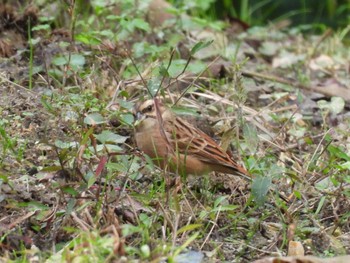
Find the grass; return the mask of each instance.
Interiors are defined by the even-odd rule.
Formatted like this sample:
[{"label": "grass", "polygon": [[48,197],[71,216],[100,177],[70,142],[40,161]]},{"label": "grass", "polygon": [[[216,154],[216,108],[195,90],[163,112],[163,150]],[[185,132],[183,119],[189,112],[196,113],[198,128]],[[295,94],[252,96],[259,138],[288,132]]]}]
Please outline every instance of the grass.
[{"label": "grass", "polygon": [[[286,256],[289,241],[300,241],[310,254],[324,257],[349,253],[347,244],[349,212],[349,120],[345,113],[348,105],[341,97],[314,97],[302,89],[327,83],[348,85],[345,66],[348,59],[347,28],[321,36],[303,34],[299,27],[280,31],[273,27],[251,28],[247,32],[231,34],[223,30],[206,30],[206,24],[194,19],[175,20],[169,24],[151,25],[146,18],[144,3],[136,7],[126,0],[117,11],[103,2],[93,2],[80,14],[78,6],[60,6],[64,13],[65,23],[58,14],[47,11],[38,14],[41,21],[29,35],[29,41],[37,38],[37,43],[28,45],[29,53],[23,53],[15,66],[20,72],[22,59],[30,64],[26,75],[1,76],[1,85],[12,92],[2,93],[0,101],[0,142],[1,148],[0,179],[1,223],[8,227],[1,230],[1,260],[26,262],[32,260],[105,262],[121,260],[162,261],[177,262],[183,256],[188,262],[204,256],[210,260],[246,262],[278,253]],[[200,177],[187,176],[170,189],[167,182],[172,176],[157,168],[148,157],[137,151],[132,138],[134,121],[131,111],[134,103],[157,93],[176,104],[175,110],[204,130],[209,128],[208,132],[221,141],[223,147],[234,150],[234,155],[256,177],[251,184],[229,175],[213,174]],[[290,204],[281,199],[279,194],[292,197]],[[206,32],[206,38],[198,38],[198,32]],[[67,31],[52,31],[61,26]],[[189,27],[191,35],[182,32]]]},{"label": "grass", "polygon": [[183,5],[188,6],[188,10],[191,14],[203,17],[210,20],[225,19],[229,18],[234,19],[238,19],[243,23],[253,26],[266,24],[267,21],[271,21],[275,24],[288,20],[294,26],[302,24],[311,26],[316,31],[320,29],[323,31],[328,27],[341,28],[348,24],[348,18],[346,14],[350,7],[348,1],[333,1],[331,0],[322,2],[308,1],[296,1],[292,2],[264,0],[264,1],[245,0],[233,3],[230,1],[202,1],[195,4],[182,1],[173,1],[179,6]]}]

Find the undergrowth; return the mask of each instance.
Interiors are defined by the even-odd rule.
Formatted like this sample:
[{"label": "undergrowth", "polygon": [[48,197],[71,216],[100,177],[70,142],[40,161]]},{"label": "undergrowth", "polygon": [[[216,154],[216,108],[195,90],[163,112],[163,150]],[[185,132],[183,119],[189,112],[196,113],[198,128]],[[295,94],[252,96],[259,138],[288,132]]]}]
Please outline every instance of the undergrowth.
[{"label": "undergrowth", "polygon": [[[344,113],[348,109],[342,97],[308,99],[310,94],[299,88],[321,79],[327,81],[339,76],[339,81],[349,85],[346,74],[347,47],[342,43],[345,32],[318,41],[318,47],[313,46],[316,36],[304,37],[299,28],[277,30],[273,27],[253,28],[230,35],[230,24],[213,23],[185,14],[185,10],[169,6],[171,17],[163,23],[151,22],[146,1],[78,2],[59,6],[63,15],[51,11],[52,4],[39,2],[38,23],[27,28],[30,44],[18,59],[30,70],[27,75],[1,75],[1,85],[11,92],[2,94],[1,104],[0,137],[1,153],[0,157],[1,217],[1,252],[3,260],[22,261],[79,261],[89,262],[181,260],[196,262],[205,256],[211,260],[245,262],[268,255],[286,255],[289,241],[301,241],[309,254],[328,256],[348,253],[349,221],[349,119]],[[148,157],[137,150],[132,136],[134,119],[132,111],[135,102],[159,95],[179,114],[221,142],[222,147],[232,151],[240,164],[244,165],[255,178],[251,184],[233,176],[220,174],[183,178],[170,188],[166,181],[175,176],[158,169]],[[330,66],[316,70],[315,59],[320,57]],[[270,71],[287,81],[270,76],[251,74]]]}]

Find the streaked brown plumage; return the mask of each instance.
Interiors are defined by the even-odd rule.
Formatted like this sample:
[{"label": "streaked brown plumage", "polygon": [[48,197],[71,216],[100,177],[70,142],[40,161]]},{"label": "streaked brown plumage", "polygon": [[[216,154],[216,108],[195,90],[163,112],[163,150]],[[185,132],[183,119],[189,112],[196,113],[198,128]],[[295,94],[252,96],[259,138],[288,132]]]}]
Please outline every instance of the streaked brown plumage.
[{"label": "streaked brown plumage", "polygon": [[135,138],[138,148],[153,159],[154,163],[164,169],[168,169],[173,172],[200,175],[212,171],[216,171],[250,178],[249,173],[242,167],[235,162],[230,155],[223,150],[213,139],[203,132],[186,121],[178,117],[169,109],[165,107],[161,101],[155,99],[137,103],[134,108],[134,113],[136,117],[135,130]]}]

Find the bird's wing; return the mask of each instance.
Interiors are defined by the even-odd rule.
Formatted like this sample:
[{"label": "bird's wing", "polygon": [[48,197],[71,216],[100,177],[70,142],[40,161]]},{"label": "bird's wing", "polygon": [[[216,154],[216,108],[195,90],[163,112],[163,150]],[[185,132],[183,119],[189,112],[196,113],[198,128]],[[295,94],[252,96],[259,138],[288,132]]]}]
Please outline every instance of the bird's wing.
[{"label": "bird's wing", "polygon": [[230,156],[230,155],[223,151],[217,143],[209,136],[186,121],[178,117],[177,116],[174,120],[165,125],[165,129],[172,134],[170,141],[175,152],[177,152],[181,154],[195,156],[199,160],[211,166],[215,166],[217,171],[224,171],[228,173],[237,174],[243,174],[248,175],[248,172],[242,167],[235,162]]}]

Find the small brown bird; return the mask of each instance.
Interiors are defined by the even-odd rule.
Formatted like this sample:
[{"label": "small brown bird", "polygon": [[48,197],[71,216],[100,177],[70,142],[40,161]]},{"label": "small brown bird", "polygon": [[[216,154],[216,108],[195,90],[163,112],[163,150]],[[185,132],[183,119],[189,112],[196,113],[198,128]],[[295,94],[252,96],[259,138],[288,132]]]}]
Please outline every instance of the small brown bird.
[{"label": "small brown bird", "polygon": [[134,108],[134,114],[136,118],[135,127],[135,138],[138,148],[153,159],[154,163],[163,169],[182,174],[190,174],[199,175],[207,173],[211,171],[215,171],[242,176],[250,180],[250,176],[248,172],[234,161],[231,156],[220,147],[213,139],[203,132],[186,121],[178,117],[158,99],[153,99],[137,103]]}]

